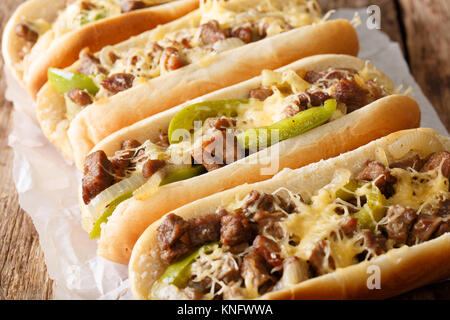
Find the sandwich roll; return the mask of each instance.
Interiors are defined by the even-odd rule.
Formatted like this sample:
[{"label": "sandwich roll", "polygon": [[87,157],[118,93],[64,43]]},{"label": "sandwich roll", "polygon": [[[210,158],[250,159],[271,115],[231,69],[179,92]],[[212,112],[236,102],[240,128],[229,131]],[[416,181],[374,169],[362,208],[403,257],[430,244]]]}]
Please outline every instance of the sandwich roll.
[{"label": "sandwich roll", "polygon": [[80,60],[66,70],[53,69],[49,70],[49,81],[41,90],[38,96],[38,118],[44,133],[66,156],[79,164],[96,144],[110,134],[147,117],[208,93],[251,78],[259,74],[263,68],[275,69],[306,56],[323,53],[341,53],[356,55],[358,51],[357,35],[352,25],[346,20],[322,21],[320,9],[316,2],[311,0],[272,0],[263,2],[255,0],[209,0],[201,4],[199,9],[177,20],[113,46],[108,46],[94,54],[86,51],[81,54]]},{"label": "sandwich roll", "polygon": [[[397,132],[377,140],[348,153],[295,170],[286,169],[271,179],[263,182],[243,185],[194,202],[167,214],[148,228],[139,239],[134,248],[129,266],[130,284],[135,299],[378,299],[392,297],[450,276],[450,194],[449,189],[450,167],[450,140],[431,129],[414,129]],[[376,268],[378,281],[371,280]]]},{"label": "sandwich roll", "polygon": [[162,0],[79,0],[72,1],[59,0],[29,0],[20,5],[8,22],[4,31],[2,48],[5,61],[11,68],[16,78],[27,88],[34,100],[38,92],[47,80],[47,70],[51,67],[61,68],[68,67],[77,60],[82,49],[89,48],[92,52],[96,52],[105,46],[115,44],[150,29],[178,18],[198,8],[198,0],[182,0],[178,1]]},{"label": "sandwich roll", "polygon": [[146,119],[113,134],[98,144],[86,158],[83,167],[83,179],[80,188],[80,202],[83,218],[83,226],[98,243],[98,254],[105,258],[126,265],[134,244],[145,228],[166,213],[195,200],[246,183],[252,183],[268,179],[284,168],[298,168],[317,161],[339,155],[395,131],[417,127],[420,122],[420,113],[417,103],[410,97],[396,93],[390,80],[367,61],[344,55],[321,55],[302,59],[275,71],[264,70],[261,76],[207,95]]}]

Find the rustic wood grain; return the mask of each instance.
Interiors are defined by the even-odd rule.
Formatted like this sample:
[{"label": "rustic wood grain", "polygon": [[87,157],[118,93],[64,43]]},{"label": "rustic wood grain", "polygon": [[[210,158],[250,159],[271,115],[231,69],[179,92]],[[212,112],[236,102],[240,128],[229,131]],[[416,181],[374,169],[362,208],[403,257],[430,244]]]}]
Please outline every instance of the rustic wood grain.
[{"label": "rustic wood grain", "polygon": [[[392,40],[399,42],[415,77],[443,120],[446,127],[450,129],[450,91],[449,81],[450,65],[448,58],[450,39],[450,1],[445,0],[318,0],[325,11],[345,7],[351,8],[366,7],[373,4],[379,5],[382,13],[382,31],[386,32]],[[2,76],[3,60],[0,60],[0,201],[0,299],[53,299],[53,283],[48,277],[42,251],[39,245],[38,236],[30,218],[19,206],[11,171],[14,152],[7,146],[7,137],[12,125],[11,117],[12,105],[4,99],[5,81]],[[450,299],[450,281],[418,289],[396,298],[399,299]],[[0,22],[1,30],[14,9],[22,0],[0,0]]]},{"label": "rustic wood grain", "polygon": [[450,22],[450,1],[446,0],[399,0],[403,14],[406,36],[406,42],[409,54],[410,65],[413,75],[421,87],[425,94],[430,100],[449,131],[450,131]]},{"label": "rustic wood grain", "polygon": [[[8,134],[12,126],[12,120],[11,116],[12,104],[6,101],[4,94],[6,84],[3,75],[3,59],[0,63],[0,106],[0,236],[0,299],[53,299],[53,283],[48,277],[42,251],[39,245],[39,238],[31,219],[19,206],[12,175],[13,150],[7,146]],[[1,31],[15,7],[22,1],[12,0],[0,0],[0,19]]]},{"label": "rustic wood grain", "polygon": [[401,30],[401,26],[398,20],[398,13],[395,1],[391,0],[332,0],[334,1],[326,0],[318,0],[324,12],[326,12],[332,9],[347,8],[366,8],[371,5],[378,5],[381,10],[381,31],[385,32],[390,38],[393,41],[399,42],[400,46],[405,54]]}]

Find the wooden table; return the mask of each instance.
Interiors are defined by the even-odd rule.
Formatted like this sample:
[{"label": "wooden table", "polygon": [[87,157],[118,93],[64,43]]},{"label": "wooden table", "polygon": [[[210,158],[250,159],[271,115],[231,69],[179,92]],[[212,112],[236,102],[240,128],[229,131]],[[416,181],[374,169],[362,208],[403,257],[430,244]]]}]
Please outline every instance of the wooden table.
[{"label": "wooden table", "polygon": [[[449,85],[450,73],[450,64],[448,55],[450,51],[450,2],[446,0],[353,0],[319,0],[324,10],[343,7],[366,7],[374,3],[381,8],[382,20],[382,31],[386,32],[392,39],[400,43],[413,74],[427,96],[435,107],[448,130],[450,130],[450,89]],[[7,146],[8,133],[12,127],[12,104],[4,99],[5,79],[0,76],[0,245],[0,299],[53,299],[54,282],[48,278],[43,255],[39,245],[38,235],[29,216],[20,208],[12,177],[13,150]],[[450,282],[419,289],[400,297],[408,299],[415,298],[437,299],[442,298],[450,299]],[[13,11],[23,0],[0,0],[0,26],[3,28]],[[0,70],[3,70],[3,61],[1,61]]]}]

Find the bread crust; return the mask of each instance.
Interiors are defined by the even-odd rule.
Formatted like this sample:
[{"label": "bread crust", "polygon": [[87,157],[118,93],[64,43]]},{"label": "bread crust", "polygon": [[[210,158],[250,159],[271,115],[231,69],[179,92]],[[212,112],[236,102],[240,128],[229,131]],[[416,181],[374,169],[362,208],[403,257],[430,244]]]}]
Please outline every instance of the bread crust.
[{"label": "bread crust", "polygon": [[51,21],[55,19],[59,10],[63,9],[66,5],[66,0],[32,0],[21,5],[10,19],[3,34],[3,55],[8,65],[12,67],[13,72],[17,79],[27,88],[34,100],[39,90],[47,80],[47,71],[49,67],[64,68],[78,60],[81,49],[88,48],[94,53],[107,45],[113,45],[157,26],[174,20],[198,8],[199,0],[181,0],[123,14],[91,23],[77,30],[68,33],[51,41],[44,40],[40,43],[40,38],[31,52],[30,62],[20,67],[21,61],[17,54],[20,42],[14,31],[15,26],[22,18],[45,17]]},{"label": "bread crust", "polygon": [[[164,186],[155,195],[144,201],[130,199],[119,205],[104,227],[98,245],[98,254],[106,259],[123,264],[128,263],[131,251],[138,238],[145,228],[164,214],[185,204],[221,191],[246,183],[252,183],[268,179],[283,168],[298,168],[320,160],[329,158],[354,149],[371,141],[396,131],[418,127],[420,122],[420,111],[416,101],[409,97],[401,95],[392,95],[376,101],[367,106],[336,120],[321,126],[302,135],[283,141],[269,149],[255,154],[219,169],[197,177]],[[156,141],[160,129],[167,130],[170,121],[176,113],[186,106],[194,102],[232,98],[245,98],[251,88],[258,87],[261,79],[257,77],[237,85],[223,89],[149,118],[123,129],[108,137],[96,146],[94,150],[102,150],[110,157],[120,148],[121,142],[127,139],[136,139],[141,142],[148,139]],[[284,67],[280,71],[289,69],[298,70],[322,70],[332,66],[345,68],[350,66],[358,70],[364,67],[365,61],[354,57],[342,55],[324,55],[306,58]],[[276,152],[274,148],[279,148],[279,169],[271,174],[265,176],[261,170],[267,167],[271,160],[271,152]],[[84,228],[89,231],[94,222],[86,210],[86,206],[80,201]],[[190,188],[193,184],[197,188]]]},{"label": "bread crust", "polygon": [[[394,249],[369,261],[350,266],[322,276],[311,279],[286,289],[264,295],[260,299],[379,299],[391,297],[438,280],[450,277],[450,234],[446,233],[440,237],[412,247],[405,246],[398,249]],[[424,157],[431,153],[450,149],[450,139],[439,135],[435,130],[421,128],[397,132],[372,142],[355,150],[330,159],[321,161],[296,170],[286,169],[272,179],[251,185],[244,185],[213,195],[180,208],[172,212],[188,220],[195,217],[209,214],[219,206],[243,197],[252,190],[267,192],[273,192],[280,187],[285,187],[294,192],[301,192],[311,193],[329,183],[333,177],[336,169],[345,168],[356,174],[368,159],[378,159],[380,149],[384,151],[390,161],[398,160],[410,152],[417,152]],[[157,244],[157,228],[163,222],[162,218],[147,229],[138,240],[133,250],[129,266],[130,284],[134,297],[138,299],[147,299],[153,282],[159,278],[167,266],[161,261]],[[367,268],[373,264],[379,267],[381,288],[370,290],[367,285],[371,273]]]},{"label": "bread crust", "polygon": [[[262,69],[275,69],[306,56],[325,53],[340,53],[356,55],[359,49],[357,35],[352,25],[347,20],[337,20],[300,28],[219,54],[206,63],[192,64],[154,79],[84,108],[68,126],[64,115],[65,105],[61,96],[54,88],[47,83],[38,94],[38,118],[44,133],[69,159],[73,159],[78,166],[83,162],[86,155],[100,141],[114,132],[147,117],[175,106],[186,101],[259,75]],[[67,130],[55,131],[56,128],[63,128]],[[195,18],[193,12],[189,18]],[[70,138],[70,144],[66,141]]]}]

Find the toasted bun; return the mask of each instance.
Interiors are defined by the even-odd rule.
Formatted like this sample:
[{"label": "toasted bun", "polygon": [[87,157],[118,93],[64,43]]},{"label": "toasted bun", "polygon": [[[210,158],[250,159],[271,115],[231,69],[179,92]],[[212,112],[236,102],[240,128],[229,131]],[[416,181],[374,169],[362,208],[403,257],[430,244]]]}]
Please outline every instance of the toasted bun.
[{"label": "toasted bun", "polygon": [[[107,259],[124,264],[128,262],[134,244],[145,228],[168,212],[188,203],[220,191],[235,187],[244,183],[252,183],[268,179],[283,168],[298,168],[320,160],[329,158],[354,149],[371,141],[396,131],[418,127],[420,122],[420,111],[417,103],[412,98],[401,95],[393,95],[381,99],[343,117],[312,130],[302,135],[281,142],[270,148],[228,165],[220,169],[183,181],[163,186],[155,195],[144,201],[130,199],[119,205],[103,229],[98,248],[98,254]],[[171,120],[178,111],[194,102],[232,98],[246,98],[249,90],[259,86],[261,78],[257,77],[237,85],[220,90],[139,122],[108,137],[96,146],[94,150],[102,150],[110,157],[120,148],[122,141],[131,138],[143,142],[149,139],[156,142],[160,129],[166,131]],[[332,67],[351,67],[359,70],[364,68],[366,62],[354,57],[342,55],[322,55],[302,59],[279,70],[314,70],[319,71]],[[271,154],[277,152],[275,148],[279,148],[278,169],[269,174],[262,172],[271,162]],[[81,202],[84,229],[90,230],[94,222],[85,209],[85,205]],[[385,82],[390,81],[379,71],[379,75]]]},{"label": "toasted bun", "polygon": [[[79,166],[84,160],[89,151],[99,142],[112,133],[147,117],[175,106],[186,101],[259,75],[262,69],[275,69],[306,56],[325,53],[341,53],[356,55],[359,48],[357,36],[353,27],[347,20],[337,20],[295,29],[285,33],[218,54],[206,62],[193,64],[154,79],[84,108],[70,124],[65,117],[65,105],[63,97],[48,83],[42,88],[38,96],[38,118],[44,133],[69,159],[73,159]],[[180,24],[192,24],[195,12],[169,25]]]},{"label": "toasted bun", "polygon": [[51,67],[63,68],[69,66],[77,60],[82,49],[89,48],[93,53],[108,45],[113,45],[145,31],[178,18],[198,8],[199,0],[182,0],[118,15],[95,22],[57,38],[47,36],[39,39],[26,59],[22,61],[17,53],[23,44],[22,40],[15,34],[15,26],[23,19],[33,19],[42,18],[48,21],[55,21],[59,11],[66,7],[67,0],[31,0],[21,5],[10,19],[3,34],[3,53],[6,63],[11,66],[16,77],[29,91],[34,100],[39,90],[47,80],[47,70]]},{"label": "toasted bun", "polygon": [[[392,250],[371,260],[340,269],[335,272],[311,279],[287,289],[266,294],[261,299],[375,299],[391,297],[424,285],[450,276],[450,233],[436,239],[411,247],[406,246]],[[345,168],[354,173],[359,172],[367,160],[377,159],[380,149],[384,150],[389,161],[397,161],[412,152],[418,153],[424,157],[431,153],[450,149],[450,139],[442,136],[432,129],[415,129],[395,133],[375,141],[348,153],[295,170],[286,169],[270,180],[250,185],[244,185],[197,201],[178,209],[173,212],[187,220],[209,214],[219,207],[237,199],[241,199],[252,190],[270,193],[283,186],[295,193],[313,193],[332,181],[336,169]],[[163,222],[162,218],[147,229],[138,240],[133,250],[129,266],[130,284],[134,297],[138,299],[148,299],[151,286],[162,274],[167,266],[161,259],[157,242],[157,228]],[[373,290],[368,289],[367,282],[370,275],[367,268],[372,265],[377,265],[380,271],[381,281],[381,289]]]}]

